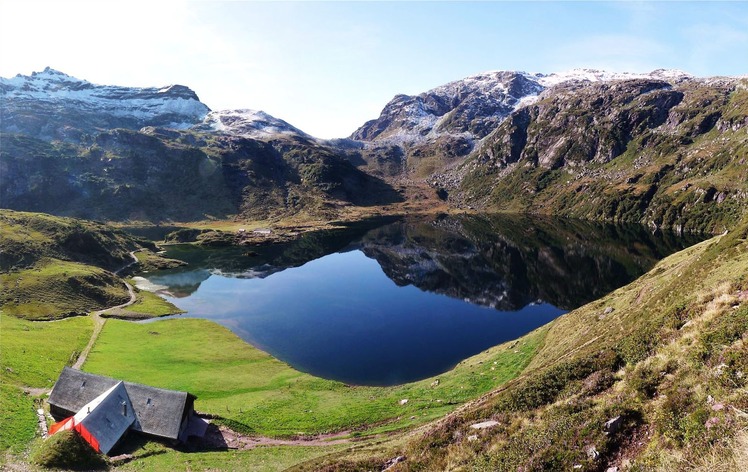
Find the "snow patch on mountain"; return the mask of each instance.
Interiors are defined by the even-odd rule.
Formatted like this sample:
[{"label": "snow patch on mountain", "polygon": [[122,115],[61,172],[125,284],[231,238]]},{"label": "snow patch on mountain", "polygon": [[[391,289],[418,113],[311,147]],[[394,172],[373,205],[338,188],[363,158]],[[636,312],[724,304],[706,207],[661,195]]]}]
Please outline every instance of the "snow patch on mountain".
[{"label": "snow patch on mountain", "polygon": [[202,124],[198,125],[195,129],[210,130],[224,134],[256,139],[269,139],[280,135],[289,136],[299,136],[309,139],[315,139],[297,128],[282,120],[274,117],[262,111],[247,109],[212,111],[205,118]]},{"label": "snow patch on mountain", "polygon": [[693,78],[693,76],[683,71],[672,69],[658,69],[648,73],[612,72],[602,70],[581,68],[578,68],[567,71],[548,74],[538,74],[528,75],[536,80],[541,85],[546,88],[561,84],[572,82],[595,82],[643,79],[680,80]]},{"label": "snow patch on mountain", "polygon": [[141,88],[97,85],[71,76],[48,67],[41,72],[34,72],[30,76],[18,75],[9,79],[0,77],[0,95],[3,99],[3,106],[11,106],[15,107],[19,104],[32,102],[49,104],[94,113],[106,114],[114,117],[134,119],[147,124],[168,117],[168,126],[176,128],[186,128],[202,120],[210,110],[206,105],[200,102],[196,94],[187,87],[179,85],[171,85],[159,88]]}]

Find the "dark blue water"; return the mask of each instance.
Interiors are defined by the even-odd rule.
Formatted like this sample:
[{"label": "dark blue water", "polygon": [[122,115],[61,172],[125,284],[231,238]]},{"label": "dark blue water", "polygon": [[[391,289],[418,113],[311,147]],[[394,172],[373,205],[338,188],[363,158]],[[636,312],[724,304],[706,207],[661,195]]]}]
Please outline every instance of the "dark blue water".
[{"label": "dark blue water", "polygon": [[[532,304],[514,312],[504,312],[421,290],[413,286],[399,287],[385,275],[376,261],[356,251],[331,254],[301,266],[273,274],[264,279],[245,279],[211,275],[189,298],[166,298],[193,316],[210,319],[228,327],[248,342],[304,372],[353,384],[392,385],[420,379],[444,372],[463,359],[494,345],[517,337],[555,318],[564,311],[547,304]],[[168,277],[154,279],[168,286]]]},{"label": "dark blue water", "polygon": [[504,223],[460,219],[443,222],[400,222],[379,228],[313,237],[290,245],[256,249],[261,253],[251,257],[237,249],[213,250],[182,246],[172,248],[169,255],[190,261],[190,265],[180,270],[145,275],[151,282],[167,287],[165,297],[193,317],[211,319],[227,327],[249,343],[304,372],[357,385],[393,385],[422,379],[444,372],[466,358],[502,342],[512,340],[552,320],[559,315],[629,281],[649,268],[659,257],[678,248],[642,233],[636,244],[618,234],[621,243],[612,244],[610,231],[597,235],[587,227],[560,230],[557,225],[520,227],[518,221],[505,233],[497,231]]}]

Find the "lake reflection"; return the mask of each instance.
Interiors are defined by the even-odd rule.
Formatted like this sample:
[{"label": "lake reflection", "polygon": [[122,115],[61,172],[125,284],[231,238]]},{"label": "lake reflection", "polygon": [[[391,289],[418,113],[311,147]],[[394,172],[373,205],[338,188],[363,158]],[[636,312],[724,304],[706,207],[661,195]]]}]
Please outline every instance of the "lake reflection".
[{"label": "lake reflection", "polygon": [[383,225],[370,222],[345,230],[307,235],[295,243],[257,248],[255,256],[246,256],[246,249],[202,249],[189,246],[171,247],[168,255],[191,262],[187,268],[146,275],[150,282],[167,288],[165,297],[194,317],[209,318],[231,329],[246,341],[304,372],[352,384],[389,385],[413,381],[439,374],[453,367],[456,363],[491,346],[515,338],[638,277],[662,257],[696,241],[665,235],[653,235],[638,227],[597,226],[586,223],[523,218],[471,216],[399,221]]}]

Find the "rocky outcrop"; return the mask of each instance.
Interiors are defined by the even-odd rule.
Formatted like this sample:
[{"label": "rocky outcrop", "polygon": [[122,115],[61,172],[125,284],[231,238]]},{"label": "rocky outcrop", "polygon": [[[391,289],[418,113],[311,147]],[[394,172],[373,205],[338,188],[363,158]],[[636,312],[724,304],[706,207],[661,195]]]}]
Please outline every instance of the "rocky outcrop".
[{"label": "rocky outcrop", "polygon": [[[455,81],[415,96],[398,95],[385,106],[378,119],[369,121],[351,135],[351,139],[379,145],[387,144],[400,147],[409,161],[411,171],[418,167],[418,163],[428,158],[451,159],[463,157],[473,150],[475,142],[485,136],[522,103],[522,98],[538,94],[543,88],[534,77],[523,73],[502,71],[482,74]],[[398,172],[400,168],[390,169]]]},{"label": "rocky outcrop", "polygon": [[477,159],[483,162],[490,161],[499,166],[504,166],[521,160],[548,168],[556,168],[567,164],[580,165],[587,162],[604,163],[622,154],[633,137],[648,129],[656,128],[668,120],[670,111],[683,100],[683,92],[674,90],[668,82],[643,79],[610,83],[593,84],[585,87],[575,85],[561,86],[538,102],[514,113],[494,131],[478,154]]},{"label": "rocky outcrop", "polygon": [[[607,90],[607,97],[592,104],[601,108],[618,99],[616,89],[621,83],[639,81],[645,89],[648,84],[677,84],[691,80],[691,76],[680,71],[659,69],[646,74],[614,73],[591,69],[575,69],[564,73],[540,74],[506,71],[484,73],[447,84],[415,96],[399,95],[386,105],[379,118],[370,121],[353,133],[351,138],[362,142],[369,153],[360,153],[367,169],[386,175],[412,175],[439,179],[440,171],[453,169],[458,165],[500,126],[513,136],[504,136],[509,161],[519,161],[520,148],[524,148],[531,116],[523,111],[525,107],[537,102],[554,90],[569,95],[596,85]],[[405,165],[389,166],[382,163],[386,158],[376,150],[386,144],[400,148],[404,157]],[[591,136],[587,141],[602,140],[598,160],[620,151],[615,137]],[[568,139],[557,143],[556,153],[565,154],[574,144]],[[620,117],[623,123],[634,121],[633,125],[641,125],[643,118],[632,112],[630,116]],[[599,147],[592,142],[582,143],[574,152],[590,152]],[[573,125],[585,127],[584,119]]]},{"label": "rocky outcrop", "polygon": [[743,123],[748,121],[748,95],[744,80],[727,78],[705,79],[679,77],[667,80],[648,78],[587,83],[572,82],[560,84],[541,93],[536,102],[514,112],[489,135],[458,173],[438,179],[440,185],[454,184],[448,193],[455,204],[481,208],[556,214],[573,217],[644,223],[656,228],[668,226],[679,230],[722,231],[739,217],[748,194]]}]

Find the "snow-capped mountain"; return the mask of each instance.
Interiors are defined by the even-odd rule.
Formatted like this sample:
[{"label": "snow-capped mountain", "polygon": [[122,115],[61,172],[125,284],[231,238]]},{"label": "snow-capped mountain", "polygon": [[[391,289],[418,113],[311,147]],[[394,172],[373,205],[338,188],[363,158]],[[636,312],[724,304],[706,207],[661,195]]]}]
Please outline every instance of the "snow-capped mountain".
[{"label": "snow-capped mountain", "polygon": [[[649,73],[621,73],[590,69],[574,69],[569,71],[549,74],[508,71],[492,71],[472,76],[440,86],[418,95],[397,95],[386,105],[377,119],[369,121],[351,135],[351,139],[362,142],[364,147],[374,152],[375,160],[383,160],[375,153],[380,150],[397,148],[403,157],[404,164],[394,168],[396,173],[404,171],[423,176],[437,169],[451,166],[474,150],[479,142],[495,129],[512,113],[536,102],[546,94],[561,87],[583,87],[594,83],[646,79],[674,83],[695,79],[683,71],[658,69]],[[382,172],[383,167],[370,165],[374,171]]]},{"label": "snow-capped mountain", "polygon": [[18,75],[10,79],[0,78],[0,87],[2,123],[0,130],[8,132],[20,132],[43,138],[77,140],[85,133],[90,133],[98,129],[123,128],[138,129],[144,126],[161,126],[173,128],[187,128],[201,122],[210,110],[190,88],[180,85],[171,85],[159,88],[143,88],[99,85],[76,78],[47,67],[43,72],[33,72],[30,76]]},{"label": "snow-capped mountain", "polygon": [[281,119],[276,118],[262,111],[246,109],[238,109],[234,110],[223,110],[210,112],[201,123],[194,128],[203,131],[211,131],[229,135],[257,139],[267,139],[280,136],[299,136],[309,139],[314,139],[309,135]]},{"label": "snow-capped mountain", "polygon": [[351,138],[364,141],[385,140],[406,144],[435,138],[444,134],[461,135],[473,139],[485,136],[502,120],[517,107],[523,97],[540,93],[543,87],[523,73],[500,71],[480,74],[446,84],[415,96],[398,95],[385,106],[379,118],[368,122],[352,134]]},{"label": "snow-capped mountain", "polygon": [[589,69],[575,69],[564,72],[547,74],[506,71],[493,71],[472,76],[440,86],[415,96],[398,95],[385,106],[379,118],[369,121],[353,133],[351,139],[366,141],[389,141],[407,145],[432,140],[445,134],[462,136],[474,140],[483,138],[512,112],[535,101],[544,90],[563,84],[626,80],[637,79],[685,80],[693,77],[683,71],[659,69],[649,73],[620,73]]}]

